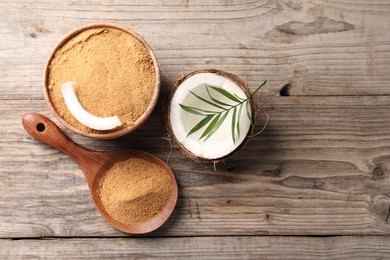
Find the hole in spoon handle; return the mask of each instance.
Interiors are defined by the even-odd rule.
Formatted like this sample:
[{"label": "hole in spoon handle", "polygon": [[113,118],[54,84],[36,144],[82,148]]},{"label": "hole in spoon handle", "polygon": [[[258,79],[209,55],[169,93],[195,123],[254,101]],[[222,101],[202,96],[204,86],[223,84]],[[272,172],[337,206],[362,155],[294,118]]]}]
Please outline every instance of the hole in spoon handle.
[{"label": "hole in spoon handle", "polygon": [[38,123],[36,127],[36,128],[38,132],[43,132],[44,131],[46,127],[45,128],[45,124],[41,123]]},{"label": "hole in spoon handle", "polygon": [[73,142],[69,137],[65,135],[62,131],[56,124],[46,117],[40,114],[32,113],[28,113],[22,118],[22,122],[25,129],[29,134],[37,139],[46,143],[56,148],[65,152],[70,155],[74,149],[81,149],[81,147]]}]

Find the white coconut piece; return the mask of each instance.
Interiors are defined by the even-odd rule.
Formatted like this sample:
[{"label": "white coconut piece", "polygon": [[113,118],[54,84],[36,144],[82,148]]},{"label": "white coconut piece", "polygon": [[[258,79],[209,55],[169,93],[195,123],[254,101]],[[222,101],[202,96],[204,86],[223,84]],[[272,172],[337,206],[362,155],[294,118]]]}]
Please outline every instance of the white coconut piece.
[{"label": "white coconut piece", "polygon": [[66,105],[70,113],[82,124],[92,129],[99,130],[110,130],[122,125],[122,124],[118,116],[114,116],[105,118],[98,117],[86,111],[79,101],[74,89],[74,85],[76,82],[70,81],[64,83],[61,87],[61,91]]},{"label": "white coconut piece", "polygon": [[[246,104],[244,104],[239,118],[240,122],[240,134],[233,143],[232,134],[232,119],[233,111],[230,111],[227,117],[219,128],[210,138],[205,141],[199,139],[207,126],[188,136],[189,131],[204,117],[184,111],[178,104],[181,104],[206,110],[220,111],[220,109],[203,102],[190,93],[191,91],[202,97],[208,97],[205,84],[216,86],[227,90],[229,93],[234,94],[243,99],[247,98],[245,92],[234,82],[228,78],[214,73],[203,72],[195,74],[187,78],[179,85],[174,94],[170,104],[170,113],[169,118],[172,131],[176,138],[189,152],[198,157],[210,160],[222,158],[236,150],[245,139],[250,129],[251,123],[248,117],[246,109]],[[213,93],[211,94],[220,101],[230,104],[235,104],[223,95]],[[251,116],[251,111],[249,108],[249,113]]]}]

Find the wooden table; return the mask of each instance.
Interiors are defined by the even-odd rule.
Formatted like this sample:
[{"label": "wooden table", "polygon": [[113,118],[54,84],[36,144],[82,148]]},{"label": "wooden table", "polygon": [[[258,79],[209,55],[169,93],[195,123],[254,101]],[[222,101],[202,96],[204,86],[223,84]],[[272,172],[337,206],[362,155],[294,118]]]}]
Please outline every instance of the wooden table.
[{"label": "wooden table", "polygon": [[[230,0],[212,1],[167,0],[143,1],[26,1],[2,1],[0,12],[0,121],[0,259],[33,258],[120,258],[179,257],[235,259],[244,258],[296,258],[300,259],[345,258],[390,258],[390,1],[364,1],[287,0],[259,1]],[[28,112],[39,112],[53,119],[43,98],[42,87],[43,67],[50,52],[64,35],[78,26],[95,22],[112,22],[133,28],[149,42],[161,65],[163,83],[160,102],[149,120],[137,131],[123,138],[111,141],[98,141],[85,138],[66,131],[76,142],[97,150],[138,149],[149,152],[168,162],[177,177],[180,191],[178,205],[169,221],[159,230],[148,235],[136,237],[119,232],[103,220],[94,208],[83,174],[76,164],[64,154],[30,137],[22,128],[21,117]],[[215,68],[230,71],[242,77],[253,90],[266,78],[269,82],[260,92],[258,102],[271,119],[264,132],[251,139],[247,146],[225,163],[218,164],[215,172],[212,164],[192,162],[162,138],[165,134],[162,110],[162,100],[179,74],[203,68]],[[257,128],[261,129],[265,121],[264,114],[257,119]]]}]

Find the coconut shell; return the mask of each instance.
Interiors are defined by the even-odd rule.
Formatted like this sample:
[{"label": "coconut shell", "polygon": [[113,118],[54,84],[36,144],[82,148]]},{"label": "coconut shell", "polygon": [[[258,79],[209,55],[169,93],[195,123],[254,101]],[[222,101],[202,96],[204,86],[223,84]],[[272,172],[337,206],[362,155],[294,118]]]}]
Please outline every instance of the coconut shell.
[{"label": "coconut shell", "polygon": [[172,127],[170,121],[170,108],[173,97],[177,89],[181,84],[185,80],[190,77],[196,74],[203,73],[213,73],[225,77],[229,79],[238,85],[245,93],[249,97],[251,93],[246,83],[240,78],[236,75],[231,73],[215,69],[204,69],[200,70],[197,70],[181,76],[175,81],[174,86],[167,96],[167,99],[164,103],[164,116],[167,135],[168,138],[174,146],[180,149],[183,154],[191,159],[196,162],[211,162],[215,163],[222,162],[226,160],[239,150],[248,142],[249,138],[253,133],[258,111],[257,105],[256,105],[252,96],[250,99],[250,103],[252,115],[252,123],[246,136],[242,143],[233,151],[227,155],[220,158],[212,159],[208,159],[197,156],[190,151],[181,144],[177,139],[173,132]]}]

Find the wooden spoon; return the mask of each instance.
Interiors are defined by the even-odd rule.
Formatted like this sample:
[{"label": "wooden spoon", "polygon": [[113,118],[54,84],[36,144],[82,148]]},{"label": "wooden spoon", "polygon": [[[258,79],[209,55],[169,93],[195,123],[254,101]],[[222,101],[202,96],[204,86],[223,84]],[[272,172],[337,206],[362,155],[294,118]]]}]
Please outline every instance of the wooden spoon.
[{"label": "wooden spoon", "polygon": [[[70,156],[73,160],[77,162],[84,174],[87,181],[92,198],[98,210],[105,220],[118,229],[124,232],[132,234],[141,234],[150,232],[158,228],[165,223],[173,211],[177,201],[178,191],[176,180],[170,168],[162,161],[153,155],[140,151],[115,151],[107,152],[90,150],[77,144],[64,134],[60,128],[49,119],[41,114],[29,113],[24,116],[22,120],[23,125],[26,131],[35,138],[48,144],[62,151]],[[145,223],[129,225],[122,223],[114,219],[107,213],[102,204],[99,194],[99,183],[101,179],[110,168],[116,163],[132,157],[136,157],[158,165],[164,169],[171,178],[172,182],[172,193],[166,204],[165,208],[153,219]]]}]

